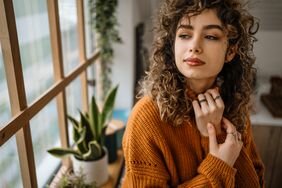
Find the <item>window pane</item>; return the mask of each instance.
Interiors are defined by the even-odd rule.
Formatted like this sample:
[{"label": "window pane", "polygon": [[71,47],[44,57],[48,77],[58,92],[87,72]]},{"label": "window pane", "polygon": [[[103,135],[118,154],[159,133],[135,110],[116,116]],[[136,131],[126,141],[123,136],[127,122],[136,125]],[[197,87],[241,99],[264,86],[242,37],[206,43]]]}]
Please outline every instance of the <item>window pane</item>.
[{"label": "window pane", "polygon": [[33,118],[30,122],[32,137],[33,146],[35,157],[36,169],[38,184],[39,187],[43,187],[43,185],[47,182],[50,177],[52,177],[55,170],[58,166],[60,162],[60,159],[54,157],[47,153],[47,150],[55,146],[60,146],[59,135],[58,120],[56,104],[55,100],[53,100]]},{"label": "window pane", "polygon": [[54,83],[53,75],[52,60],[50,44],[50,37],[46,1],[30,0],[13,0],[15,11],[18,36],[20,48],[21,60],[23,68],[24,79],[27,98],[28,103],[30,103]]},{"label": "window pane", "polygon": [[94,33],[92,28],[91,28],[90,7],[88,4],[90,2],[87,0],[85,1],[84,2],[84,12],[85,26],[86,44],[86,55],[88,59],[94,52],[95,48],[95,33]]},{"label": "window pane", "polygon": [[62,43],[63,52],[64,66],[64,72],[66,75],[73,70],[73,68],[77,66],[79,63],[79,57],[78,46],[77,37],[78,39],[77,30],[77,19],[76,8],[76,4],[75,0],[61,0],[57,2],[59,3],[59,5],[60,25],[61,29]]},{"label": "window pane", "polygon": [[6,188],[23,187],[22,182],[20,171],[20,167],[19,163],[18,154],[16,147],[16,141],[15,137],[13,137],[3,145],[0,148],[0,154],[1,152],[0,159],[0,187]]},{"label": "window pane", "polygon": [[0,44],[0,128],[2,128],[3,127],[5,123],[7,123],[11,116],[11,111],[9,102],[9,98],[7,85],[5,73],[3,58],[2,50],[1,46],[1,42]]},{"label": "window pane", "polygon": [[90,102],[92,97],[95,93],[95,68],[94,64],[90,65],[87,69],[88,89],[88,98],[89,96],[88,100],[90,104]]},{"label": "window pane", "polygon": [[[66,92],[67,107],[67,111],[68,115],[69,115],[75,118],[75,119],[79,119],[79,114],[78,110],[82,110],[81,85],[80,79],[79,77],[75,80],[67,87]],[[70,142],[71,145],[73,143],[72,132],[72,126],[69,122],[69,132],[70,138],[69,136]]]}]

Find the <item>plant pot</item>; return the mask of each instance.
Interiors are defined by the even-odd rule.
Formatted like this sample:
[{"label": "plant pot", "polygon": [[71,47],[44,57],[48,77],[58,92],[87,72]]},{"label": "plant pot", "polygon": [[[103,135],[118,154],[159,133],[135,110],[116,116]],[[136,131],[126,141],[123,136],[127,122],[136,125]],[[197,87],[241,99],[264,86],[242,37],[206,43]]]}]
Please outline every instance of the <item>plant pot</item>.
[{"label": "plant pot", "polygon": [[108,167],[108,153],[106,148],[104,148],[106,152],[105,153],[105,154],[101,159],[93,161],[82,161],[77,159],[73,156],[71,157],[73,165],[73,170],[76,175],[83,174],[85,177],[85,183],[87,184],[91,184],[96,183],[96,186],[100,186],[107,182],[108,178],[109,178]]}]

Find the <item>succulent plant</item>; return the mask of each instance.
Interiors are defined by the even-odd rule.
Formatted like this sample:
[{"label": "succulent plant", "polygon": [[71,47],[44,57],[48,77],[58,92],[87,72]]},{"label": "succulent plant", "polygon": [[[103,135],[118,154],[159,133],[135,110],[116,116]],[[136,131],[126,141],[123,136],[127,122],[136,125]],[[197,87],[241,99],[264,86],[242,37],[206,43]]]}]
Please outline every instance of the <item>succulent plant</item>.
[{"label": "succulent plant", "polygon": [[104,146],[105,132],[108,124],[112,117],[112,116],[118,85],[110,90],[105,100],[102,110],[100,111],[97,105],[94,95],[91,100],[89,112],[83,114],[80,110],[80,121],[78,121],[74,118],[68,115],[68,118],[72,124],[73,128],[73,134],[74,146],[70,148],[61,148],[57,147],[48,150],[48,152],[54,156],[59,158],[63,157],[67,155],[74,155],[78,160],[89,161],[97,160],[103,157],[105,153]]}]

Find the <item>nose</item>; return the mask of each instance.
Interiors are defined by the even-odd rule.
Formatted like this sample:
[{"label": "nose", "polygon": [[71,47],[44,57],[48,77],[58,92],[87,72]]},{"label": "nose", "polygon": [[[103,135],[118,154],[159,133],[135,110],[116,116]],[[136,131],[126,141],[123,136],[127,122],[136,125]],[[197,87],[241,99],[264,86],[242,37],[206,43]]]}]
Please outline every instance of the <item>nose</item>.
[{"label": "nose", "polygon": [[202,50],[201,43],[200,39],[195,37],[193,41],[192,39],[190,46],[189,47],[189,52],[192,53],[202,53]]},{"label": "nose", "polygon": [[191,48],[190,47],[189,52],[194,53],[201,53],[202,52],[201,48],[197,47],[198,48]]}]

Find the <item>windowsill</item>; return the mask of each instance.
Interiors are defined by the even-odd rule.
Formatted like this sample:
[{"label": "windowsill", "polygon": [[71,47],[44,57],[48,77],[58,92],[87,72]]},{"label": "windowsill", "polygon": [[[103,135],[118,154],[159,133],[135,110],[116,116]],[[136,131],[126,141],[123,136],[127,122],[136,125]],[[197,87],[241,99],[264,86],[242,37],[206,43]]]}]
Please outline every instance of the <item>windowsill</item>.
[{"label": "windowsill", "polygon": [[[123,167],[124,160],[123,155],[123,153],[121,149],[120,148],[117,152],[117,154],[118,156],[116,161],[108,165],[109,176],[109,180],[103,185],[102,184],[101,188],[111,188],[116,187],[119,181],[121,171]],[[71,170],[72,169],[65,166],[62,166],[52,181],[50,185],[50,188],[54,187],[58,187],[56,186],[64,174],[65,174]]]},{"label": "windowsill", "polygon": [[116,187],[116,186],[119,181],[121,170],[122,170],[124,161],[123,154],[122,149],[118,150],[118,156],[117,160],[113,163],[109,164],[108,168],[110,177],[106,184],[100,187],[102,188],[111,188]]}]

